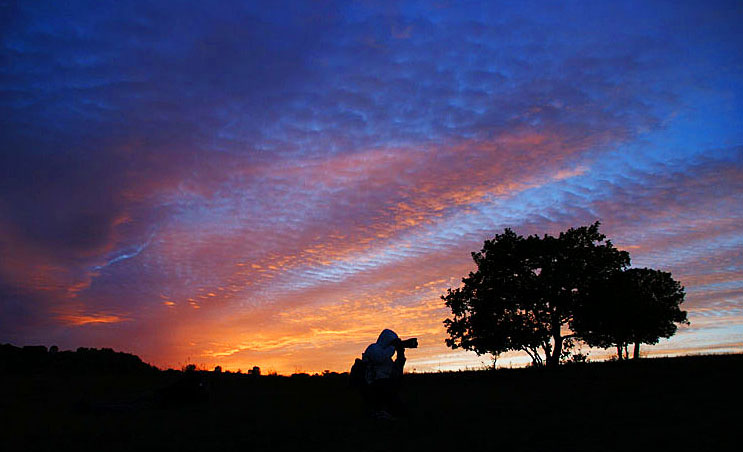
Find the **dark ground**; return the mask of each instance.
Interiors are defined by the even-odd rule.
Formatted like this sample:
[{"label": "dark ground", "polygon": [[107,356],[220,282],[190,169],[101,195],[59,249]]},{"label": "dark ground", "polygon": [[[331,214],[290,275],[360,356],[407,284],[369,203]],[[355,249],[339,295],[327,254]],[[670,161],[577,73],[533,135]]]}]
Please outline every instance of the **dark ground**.
[{"label": "dark ground", "polygon": [[[741,439],[743,355],[725,355],[578,364],[551,371],[540,369],[504,369],[496,371],[406,375],[402,394],[411,412],[410,417],[396,422],[373,421],[363,415],[360,397],[348,387],[344,376],[293,378],[228,374],[194,373],[191,381],[180,372],[149,372],[127,375],[0,374],[0,450],[196,450],[373,450],[386,451],[409,450],[623,450],[739,450],[735,443]],[[197,387],[202,378],[207,388]]]}]

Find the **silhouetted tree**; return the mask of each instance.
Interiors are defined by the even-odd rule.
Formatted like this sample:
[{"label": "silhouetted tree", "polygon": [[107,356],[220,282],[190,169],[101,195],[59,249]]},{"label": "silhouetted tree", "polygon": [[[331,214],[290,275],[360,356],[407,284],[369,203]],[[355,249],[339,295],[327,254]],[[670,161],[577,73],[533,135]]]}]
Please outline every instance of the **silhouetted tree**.
[{"label": "silhouetted tree", "polygon": [[54,345],[47,350],[45,346],[31,346],[17,347],[10,344],[0,344],[0,372],[27,373],[51,372],[66,373],[109,374],[151,372],[157,369],[143,362],[139,357],[126,353],[116,352],[109,348],[98,349],[81,347],[74,351],[59,351],[58,346]]},{"label": "silhouetted tree", "polygon": [[675,334],[677,328],[676,323],[688,323],[685,311],[681,310],[679,306],[683,301],[685,295],[683,287],[666,272],[645,268],[632,268],[615,274],[605,283],[596,288],[595,298],[579,307],[572,323],[573,330],[589,345],[602,348],[617,347],[618,359],[628,358],[628,344],[635,343],[633,358],[639,358],[640,344],[656,344],[660,338],[667,338]]},{"label": "silhouetted tree", "polygon": [[590,298],[592,288],[629,264],[629,254],[616,249],[599,230],[600,222],[588,226],[571,228],[555,237],[548,235],[523,237],[508,229],[485,242],[481,251],[471,254],[478,269],[462,280],[464,286],[447,292],[442,298],[452,311],[453,318],[444,320],[449,336],[445,341],[451,348],[462,348],[482,354],[488,353],[495,356],[506,351],[526,351],[535,365],[556,366],[564,355],[564,342],[575,336],[562,331],[572,323],[575,307],[584,299]]}]

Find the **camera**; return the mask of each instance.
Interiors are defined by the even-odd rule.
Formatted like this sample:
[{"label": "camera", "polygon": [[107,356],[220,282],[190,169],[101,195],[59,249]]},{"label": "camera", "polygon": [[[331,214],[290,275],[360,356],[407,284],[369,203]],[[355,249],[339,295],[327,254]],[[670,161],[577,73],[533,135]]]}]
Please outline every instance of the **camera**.
[{"label": "camera", "polygon": [[411,338],[403,340],[398,339],[398,343],[400,347],[405,348],[417,348],[418,346],[418,342],[417,338]]}]

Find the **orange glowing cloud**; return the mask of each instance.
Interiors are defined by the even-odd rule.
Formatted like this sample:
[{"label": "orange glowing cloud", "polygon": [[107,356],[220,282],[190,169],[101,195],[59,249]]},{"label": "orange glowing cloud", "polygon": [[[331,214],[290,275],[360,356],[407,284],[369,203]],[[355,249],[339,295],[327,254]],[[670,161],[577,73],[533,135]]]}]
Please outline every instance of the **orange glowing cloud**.
[{"label": "orange glowing cloud", "polygon": [[77,315],[70,314],[58,316],[59,320],[68,325],[79,326],[90,324],[102,324],[117,323],[127,321],[128,319],[115,315],[95,314],[83,315],[85,314]]}]

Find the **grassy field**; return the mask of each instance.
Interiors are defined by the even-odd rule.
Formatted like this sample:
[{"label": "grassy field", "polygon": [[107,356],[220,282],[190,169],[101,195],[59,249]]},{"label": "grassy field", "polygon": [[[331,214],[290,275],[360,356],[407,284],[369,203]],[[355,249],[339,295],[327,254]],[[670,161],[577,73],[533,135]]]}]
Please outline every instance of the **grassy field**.
[{"label": "grassy field", "polygon": [[408,450],[646,450],[734,450],[741,430],[743,355],[724,355],[581,364],[550,371],[543,369],[503,369],[495,371],[405,375],[402,396],[412,414],[395,422],[374,421],[365,416],[360,397],[348,387],[343,376],[297,378],[227,374],[199,373],[203,387],[197,387],[180,372],[156,372],[134,375],[0,375],[0,450],[158,450],[355,450],[385,451]]}]

